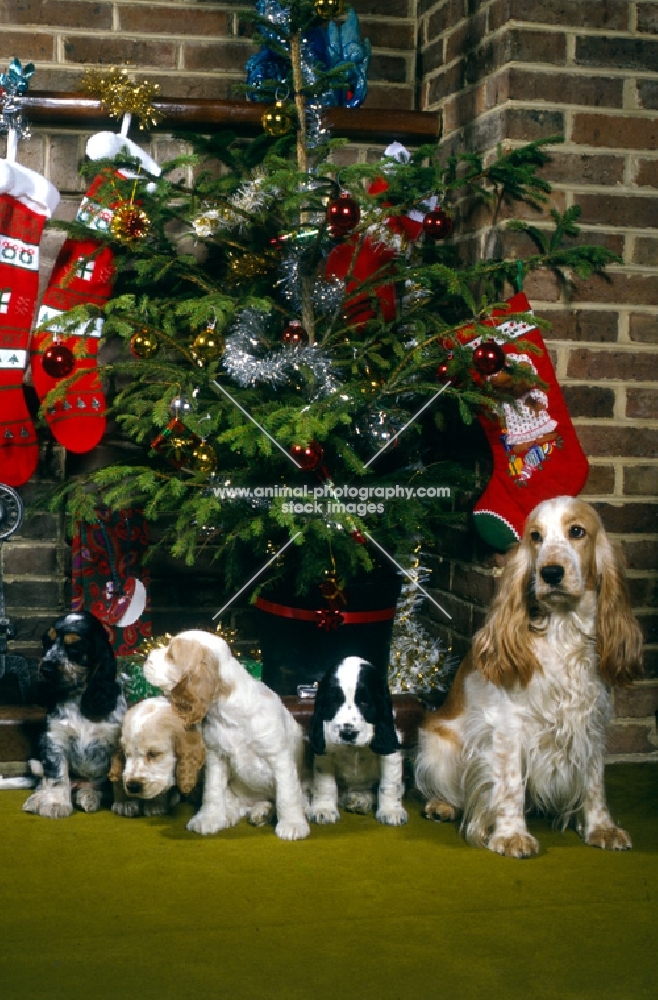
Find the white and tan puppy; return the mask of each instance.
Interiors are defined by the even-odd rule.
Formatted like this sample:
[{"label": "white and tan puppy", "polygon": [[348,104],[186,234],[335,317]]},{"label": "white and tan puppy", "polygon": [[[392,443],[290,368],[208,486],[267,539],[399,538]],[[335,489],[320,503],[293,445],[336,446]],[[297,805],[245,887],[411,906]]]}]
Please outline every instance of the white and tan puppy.
[{"label": "white and tan puppy", "polygon": [[178,792],[189,794],[194,788],[205,759],[205,749],[200,732],[196,727],[188,728],[167,699],[162,696],[148,699],[129,709],[123,721],[120,750],[113,759],[109,777],[114,783],[115,800],[112,811],[127,817],[163,815],[179,800]]},{"label": "white and tan puppy", "polygon": [[226,642],[217,635],[198,630],[190,630],[175,636],[166,648],[151,651],[144,666],[144,674],[149,682],[161,688],[168,696],[174,709],[188,727],[203,722],[202,732],[206,750],[206,761],[202,807],[188,824],[188,830],[202,834],[211,834],[235,825],[245,816],[253,825],[263,825],[276,815],[276,836],[288,840],[304,839],[311,832],[305,814],[306,807],[299,776],[303,761],[303,734],[301,728],[276,694],[261,682],[252,677],[232,654]]}]

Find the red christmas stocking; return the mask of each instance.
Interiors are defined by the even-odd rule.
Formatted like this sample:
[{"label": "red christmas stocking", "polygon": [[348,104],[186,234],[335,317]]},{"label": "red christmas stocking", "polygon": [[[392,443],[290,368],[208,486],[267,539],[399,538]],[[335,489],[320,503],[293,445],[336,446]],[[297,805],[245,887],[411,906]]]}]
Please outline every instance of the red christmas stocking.
[{"label": "red christmas stocking", "polygon": [[[106,403],[97,369],[98,342],[102,334],[103,320],[99,317],[91,325],[85,324],[78,330],[66,330],[62,325],[58,333],[57,317],[76,306],[86,304],[102,307],[110,297],[115,276],[114,255],[110,246],[93,237],[93,231],[108,233],[115,212],[98,193],[110,186],[114,177],[136,176],[124,170],[115,172],[110,169],[101,172],[92,182],[81,204],[76,220],[90,229],[89,239],[67,238],[58,255],[38,317],[39,326],[48,323],[48,329],[34,335],[31,350],[32,375],[35,388],[41,400],[57,385],[61,374],[52,369],[49,358],[44,356],[55,340],[75,358],[73,369],[67,375],[76,376],[64,398],[48,408],[45,415],[55,439],[71,452],[86,453],[100,442],[106,426]],[[92,160],[111,159],[124,147],[141,161],[150,173],[159,174],[159,169],[152,159],[130,140],[113,132],[95,134],[87,143],[87,153]]]},{"label": "red christmas stocking", "polygon": [[44,177],[18,164],[2,160],[0,164],[0,481],[15,487],[24,484],[35,471],[38,461],[38,446],[35,430],[27,409],[22,383],[27,361],[27,351],[39,284],[39,245],[45,222],[53,213],[59,201],[59,193]]},{"label": "red christmas stocking", "polygon": [[[474,508],[474,521],[480,535],[495,548],[507,549],[521,537],[527,515],[540,501],[561,495],[577,495],[584,486],[588,472],[588,462],[579,442],[540,331],[526,321],[504,319],[505,313],[529,313],[532,309],[524,293],[519,293],[509,300],[506,312],[496,311],[490,325],[510,337],[522,339],[539,348],[541,353],[531,353],[507,341],[503,347],[506,358],[537,376],[547,385],[547,389],[517,386],[518,397],[515,402],[504,402],[481,415],[480,421],[492,450],[494,469],[490,482]],[[503,370],[487,377],[488,381],[504,390],[510,390],[511,376]],[[470,340],[468,331],[463,331],[459,338],[474,348],[479,344],[479,338]]]}]

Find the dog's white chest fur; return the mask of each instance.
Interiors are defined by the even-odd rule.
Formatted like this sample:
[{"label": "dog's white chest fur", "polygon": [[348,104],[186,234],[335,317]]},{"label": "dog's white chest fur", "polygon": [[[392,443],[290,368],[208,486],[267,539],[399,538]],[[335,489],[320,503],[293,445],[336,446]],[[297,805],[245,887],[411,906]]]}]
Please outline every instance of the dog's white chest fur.
[{"label": "dog's white chest fur", "polygon": [[50,721],[49,727],[51,732],[60,745],[69,747],[69,764],[72,774],[87,779],[100,779],[106,776],[109,769],[111,756],[118,745],[121,731],[121,719],[125,711],[125,702],[122,696],[116,709],[108,719],[95,723],[81,714],[78,701],[72,700],[60,706]]}]

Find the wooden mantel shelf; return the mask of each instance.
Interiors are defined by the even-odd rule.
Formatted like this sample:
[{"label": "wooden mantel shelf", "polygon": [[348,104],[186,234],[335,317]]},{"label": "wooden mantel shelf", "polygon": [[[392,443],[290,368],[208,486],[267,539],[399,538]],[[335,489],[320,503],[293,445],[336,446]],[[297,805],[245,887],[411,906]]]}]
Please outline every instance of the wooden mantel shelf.
[{"label": "wooden mantel shelf", "polygon": [[[376,109],[360,109],[330,108],[326,114],[326,125],[335,135],[355,140],[386,141],[396,140],[413,143],[438,141],[441,129],[440,113]],[[257,134],[262,130],[260,122],[264,105],[245,101],[229,101],[202,99],[157,100],[154,105],[164,118],[154,131],[200,131],[224,126],[244,135]],[[35,91],[24,96],[21,102],[27,119],[31,124],[63,127],[82,126],[118,128],[116,120],[110,119],[102,107],[100,101],[79,94]]]}]

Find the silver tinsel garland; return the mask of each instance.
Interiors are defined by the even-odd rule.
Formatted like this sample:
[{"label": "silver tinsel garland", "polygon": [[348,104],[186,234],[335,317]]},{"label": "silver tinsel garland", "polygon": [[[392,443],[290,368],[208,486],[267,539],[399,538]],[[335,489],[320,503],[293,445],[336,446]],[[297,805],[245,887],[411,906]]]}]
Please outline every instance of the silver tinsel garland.
[{"label": "silver tinsel garland", "polygon": [[317,385],[317,395],[328,395],[338,388],[339,384],[331,370],[331,361],[317,346],[283,347],[279,350],[262,352],[261,332],[269,314],[253,308],[246,308],[240,313],[226,339],[226,348],[223,359],[224,368],[232,379],[242,387],[252,387],[261,382],[275,387],[288,383],[295,372],[310,371]]}]

